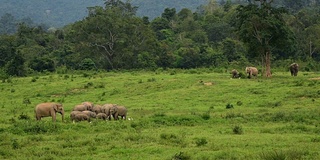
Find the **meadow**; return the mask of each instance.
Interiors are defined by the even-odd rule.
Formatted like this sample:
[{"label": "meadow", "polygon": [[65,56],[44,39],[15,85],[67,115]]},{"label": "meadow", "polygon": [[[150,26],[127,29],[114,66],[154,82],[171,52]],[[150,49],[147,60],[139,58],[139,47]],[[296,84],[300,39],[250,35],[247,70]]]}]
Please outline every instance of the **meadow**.
[{"label": "meadow", "polygon": [[[299,72],[298,77],[291,77],[289,72],[274,72],[272,78],[259,77],[251,79],[232,79],[229,71],[209,69],[193,69],[191,70],[121,71],[105,72],[82,72],[46,74],[42,74],[19,78],[14,77],[0,82],[0,116],[0,159],[89,159],[142,160],[147,159],[158,160],[185,159],[208,160],[223,159],[320,159],[320,103],[319,73],[311,72]],[[90,101],[96,104],[112,103],[127,106],[130,120],[108,121],[94,120],[90,123],[86,122],[72,123],[69,117],[70,112],[75,105],[85,101]],[[57,122],[53,123],[51,117],[44,118],[40,121],[35,121],[34,108],[40,102],[58,102],[62,103],[66,112],[65,117],[65,122],[61,122],[61,115],[57,114]]]}]

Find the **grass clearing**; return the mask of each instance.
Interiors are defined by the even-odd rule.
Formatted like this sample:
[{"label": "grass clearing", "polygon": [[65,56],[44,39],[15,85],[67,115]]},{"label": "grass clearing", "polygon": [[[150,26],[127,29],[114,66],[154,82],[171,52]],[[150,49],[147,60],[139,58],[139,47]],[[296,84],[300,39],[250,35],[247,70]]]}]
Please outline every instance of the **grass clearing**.
[{"label": "grass clearing", "polygon": [[[318,103],[320,96],[318,73],[302,73],[297,77],[291,77],[289,73],[279,72],[269,79],[259,77],[255,79],[230,79],[229,73],[215,73],[206,68],[196,70],[175,70],[148,72],[141,71],[123,72],[88,72],[67,74],[38,75],[33,77],[13,78],[0,84],[1,95],[0,110],[3,115],[0,121],[0,134],[2,138],[0,155],[1,159],[56,159],[162,159],[307,159],[320,159],[320,138],[319,134],[320,110]],[[70,112],[75,105],[84,101],[91,101],[96,104],[113,103],[123,105],[128,108],[128,116],[134,120],[128,121],[99,121],[72,123],[69,117]],[[63,103],[66,113],[66,122],[61,123],[61,116],[57,114],[57,123],[53,124],[50,117],[44,118],[39,122],[35,121],[34,114],[34,107],[39,103],[47,101]]]}]

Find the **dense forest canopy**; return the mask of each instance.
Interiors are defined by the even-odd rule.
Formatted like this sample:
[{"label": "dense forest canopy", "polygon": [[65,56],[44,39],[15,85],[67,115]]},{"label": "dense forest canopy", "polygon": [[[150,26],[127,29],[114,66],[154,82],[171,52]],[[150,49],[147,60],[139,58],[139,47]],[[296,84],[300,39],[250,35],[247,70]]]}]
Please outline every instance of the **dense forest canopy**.
[{"label": "dense forest canopy", "polygon": [[104,0],[102,5],[87,7],[87,15],[82,19],[59,28],[50,28],[45,25],[32,23],[32,20],[27,18],[17,21],[13,15],[6,14],[0,18],[0,71],[2,78],[12,75],[23,76],[35,72],[47,71],[52,72],[58,69],[95,70],[135,69],[180,68],[186,69],[202,67],[209,67],[229,69],[234,68],[242,69],[246,66],[257,66],[269,76],[271,75],[271,68],[286,68],[291,62],[298,62],[304,64],[301,68],[307,71],[320,69],[318,63],[320,61],[319,46],[320,27],[319,14],[320,9],[318,0],[302,1],[295,1],[285,0],[275,2],[271,0],[257,0],[253,1],[209,0],[206,4],[197,6],[195,10],[188,8],[179,9],[172,7],[164,8],[160,15],[152,19],[137,15],[139,8],[129,1],[111,0]]}]

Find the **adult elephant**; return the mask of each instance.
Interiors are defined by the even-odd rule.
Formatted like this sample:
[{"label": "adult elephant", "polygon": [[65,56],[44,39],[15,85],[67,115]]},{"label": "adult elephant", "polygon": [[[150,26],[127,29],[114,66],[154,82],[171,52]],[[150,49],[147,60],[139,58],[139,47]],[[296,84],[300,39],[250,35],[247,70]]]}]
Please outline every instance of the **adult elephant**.
[{"label": "adult elephant", "polygon": [[126,107],[122,106],[120,106],[114,105],[114,106],[110,108],[110,116],[111,114],[114,118],[114,120],[118,120],[118,116],[119,116],[123,119],[125,120],[127,115],[127,111]]},{"label": "adult elephant", "polygon": [[292,63],[289,67],[291,74],[291,76],[297,76],[299,68],[299,65],[296,63]]},{"label": "adult elephant", "polygon": [[96,113],[96,114],[101,113],[102,113],[102,106],[100,105],[94,105],[92,111]]},{"label": "adult elephant", "polygon": [[64,110],[63,105],[59,103],[54,103],[49,102],[45,103],[41,103],[37,105],[36,104],[35,111],[36,120],[41,120],[42,117],[47,117],[51,116],[54,123],[55,121],[56,123],[56,114],[57,112],[61,114],[62,116],[62,121],[64,121]]},{"label": "adult elephant", "polygon": [[87,107],[87,110],[92,111],[94,106],[95,105],[91,102],[84,102],[81,104]]},{"label": "adult elephant", "polygon": [[115,106],[117,105],[114,104],[106,104],[102,105],[101,109],[101,113],[105,113],[107,115],[107,119],[110,120],[111,120],[111,118],[110,109]]},{"label": "adult elephant", "polygon": [[89,102],[84,102],[75,106],[74,107],[72,111],[87,111],[85,110],[93,111],[93,107],[94,107],[93,103]]},{"label": "adult elephant", "polygon": [[258,69],[254,67],[246,67],[246,69],[245,70],[248,75],[248,78],[252,78],[252,76],[255,76],[255,78],[258,74]]}]

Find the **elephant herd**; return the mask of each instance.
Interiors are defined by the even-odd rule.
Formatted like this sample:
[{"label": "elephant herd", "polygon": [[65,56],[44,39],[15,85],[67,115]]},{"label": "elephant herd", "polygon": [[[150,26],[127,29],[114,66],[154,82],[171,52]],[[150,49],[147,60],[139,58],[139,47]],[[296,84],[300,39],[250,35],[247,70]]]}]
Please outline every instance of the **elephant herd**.
[{"label": "elephant herd", "polygon": [[[92,118],[106,120],[111,120],[112,116],[115,120],[119,120],[119,116],[120,118],[125,120],[127,115],[127,109],[126,107],[115,104],[94,105],[92,102],[83,102],[83,103],[76,105],[75,105],[70,114],[70,118],[73,122],[86,121],[90,121]],[[37,120],[41,120],[42,117],[50,117],[50,115],[55,123],[56,119],[56,113],[60,113],[62,116],[62,121],[64,121],[64,109],[61,103],[53,103],[47,102],[49,103],[42,103],[38,104],[35,108],[35,115]]]},{"label": "elephant herd", "polygon": [[[245,72],[248,76],[248,78],[252,78],[254,76],[255,78],[258,74],[258,69],[255,67],[246,67],[245,70]],[[299,65],[296,63],[292,63],[289,67],[289,69],[292,77],[293,76],[297,76],[298,72]],[[234,68],[231,72],[232,78],[239,78],[241,77],[239,72],[235,69]]]}]

